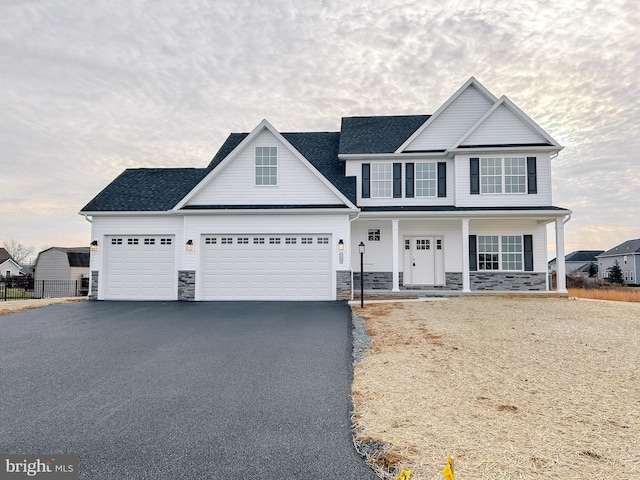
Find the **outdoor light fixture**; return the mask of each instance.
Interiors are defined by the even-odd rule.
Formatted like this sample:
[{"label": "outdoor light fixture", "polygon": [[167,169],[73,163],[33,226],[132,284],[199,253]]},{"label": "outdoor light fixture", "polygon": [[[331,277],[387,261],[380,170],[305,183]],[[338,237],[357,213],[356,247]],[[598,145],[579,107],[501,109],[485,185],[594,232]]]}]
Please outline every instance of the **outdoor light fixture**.
[{"label": "outdoor light fixture", "polygon": [[345,247],[343,239],[340,239],[338,243],[339,259],[339,263],[342,264],[344,263],[344,251]]},{"label": "outdoor light fixture", "polygon": [[91,242],[90,245],[92,251],[98,251],[98,244],[97,240],[95,240]]},{"label": "outdoor light fixture", "polygon": [[359,252],[361,255],[365,253],[365,246],[364,242],[361,241],[359,245]]},{"label": "outdoor light fixture", "polygon": [[192,239],[189,239],[186,243],[186,250],[189,251],[193,251],[195,247]]}]

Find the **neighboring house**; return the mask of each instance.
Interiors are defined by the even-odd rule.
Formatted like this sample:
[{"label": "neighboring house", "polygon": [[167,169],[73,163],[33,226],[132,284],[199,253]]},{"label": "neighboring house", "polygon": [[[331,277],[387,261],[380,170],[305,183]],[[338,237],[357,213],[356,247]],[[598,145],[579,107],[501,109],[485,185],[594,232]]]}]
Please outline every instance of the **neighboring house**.
[{"label": "neighboring house", "polygon": [[21,272],[21,267],[12,257],[5,248],[0,247],[0,277],[3,279],[9,277],[18,276]]},{"label": "neighboring house", "polygon": [[625,284],[632,285],[639,285],[638,275],[640,272],[640,238],[629,240],[597,256],[599,267],[599,274],[601,278],[608,279],[610,270],[617,260],[622,272]]},{"label": "neighboring house", "polygon": [[35,262],[34,277],[34,288],[36,296],[76,296],[81,288],[83,278],[89,278],[90,247],[75,247],[71,248],[59,247],[51,247],[39,253]]},{"label": "neighboring house", "polygon": [[[565,263],[566,273],[569,274],[575,272],[586,273],[588,277],[590,265],[593,263],[596,268],[596,272],[597,274],[598,261],[596,256],[604,252],[604,250],[577,250],[565,256]],[[552,273],[556,272],[556,260],[554,257],[549,263],[549,272]]]},{"label": "neighboring house", "polygon": [[[249,133],[231,133],[207,168],[127,169],[80,211],[92,221],[91,291],[99,299],[168,300],[322,300],[349,299],[360,281],[359,244],[364,243],[364,280],[366,289],[397,292],[403,289],[457,291],[547,291],[547,224],[554,223],[558,258],[564,259],[564,225],[571,211],[552,205],[551,160],[563,148],[506,97],[497,98],[472,77],[432,115],[343,117],[340,132],[280,133],[265,119]],[[558,291],[565,293],[564,262],[560,262]]]}]

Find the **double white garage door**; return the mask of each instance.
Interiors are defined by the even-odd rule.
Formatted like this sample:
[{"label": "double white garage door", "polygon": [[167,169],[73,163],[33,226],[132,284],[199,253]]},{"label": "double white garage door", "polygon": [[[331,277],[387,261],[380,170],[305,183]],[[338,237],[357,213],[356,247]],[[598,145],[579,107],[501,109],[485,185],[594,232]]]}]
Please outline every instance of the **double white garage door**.
[{"label": "double white garage door", "polygon": [[[332,298],[332,253],[330,236],[302,234],[298,235],[262,235],[203,235],[195,252],[187,252],[186,255],[198,255],[199,264],[196,276],[196,290],[202,300],[328,300]],[[174,237],[170,235],[160,236],[107,236],[104,264],[104,298],[124,300],[175,300],[177,296],[177,270],[175,258],[176,246]]]}]

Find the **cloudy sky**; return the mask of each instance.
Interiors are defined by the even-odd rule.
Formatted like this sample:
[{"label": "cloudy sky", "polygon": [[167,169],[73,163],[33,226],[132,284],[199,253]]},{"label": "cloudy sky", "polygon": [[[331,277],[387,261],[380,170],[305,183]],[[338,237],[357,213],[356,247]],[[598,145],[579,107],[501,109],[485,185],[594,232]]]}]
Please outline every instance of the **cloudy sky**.
[{"label": "cloudy sky", "polygon": [[636,0],[524,1],[358,0],[108,0],[0,0],[0,241],[13,239],[34,247],[88,245],[91,227],[77,212],[126,167],[204,167],[230,132],[250,131],[265,117],[280,131],[338,131],[341,116],[433,113],[472,74],[497,96],[506,95],[565,147],[553,163],[554,204],[573,210],[573,219],[567,224],[566,249],[608,249],[625,240],[640,237],[640,84],[640,3]]}]

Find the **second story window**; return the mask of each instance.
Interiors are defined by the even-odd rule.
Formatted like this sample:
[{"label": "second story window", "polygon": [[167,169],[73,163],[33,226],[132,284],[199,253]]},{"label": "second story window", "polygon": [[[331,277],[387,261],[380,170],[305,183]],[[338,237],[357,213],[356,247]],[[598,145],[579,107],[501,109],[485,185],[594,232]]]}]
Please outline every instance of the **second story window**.
[{"label": "second story window", "polygon": [[392,198],[392,164],[388,163],[389,164],[371,164],[371,198]]},{"label": "second story window", "polygon": [[416,163],[415,168],[415,180],[416,184],[415,191],[416,197],[433,197],[437,195],[437,184],[436,163]]},{"label": "second story window", "polygon": [[277,185],[277,147],[255,147],[255,185],[260,186],[273,186]]},{"label": "second story window", "polygon": [[480,190],[482,194],[503,193],[526,193],[526,178],[527,174],[526,161],[525,157],[510,157],[506,158],[480,158]]}]

